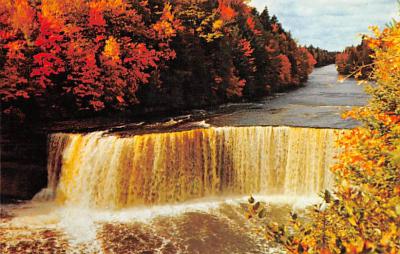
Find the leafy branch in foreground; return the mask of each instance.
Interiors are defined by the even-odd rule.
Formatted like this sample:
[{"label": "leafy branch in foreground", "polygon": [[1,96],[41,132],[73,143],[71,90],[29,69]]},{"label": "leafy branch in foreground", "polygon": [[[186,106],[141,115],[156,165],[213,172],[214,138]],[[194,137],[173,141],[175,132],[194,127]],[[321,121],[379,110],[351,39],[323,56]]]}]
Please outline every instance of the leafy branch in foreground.
[{"label": "leafy branch in foreground", "polygon": [[398,22],[382,31],[373,27],[375,37],[366,39],[370,47],[374,52],[373,77],[377,84],[366,88],[373,97],[366,106],[345,113],[343,117],[351,117],[363,122],[363,126],[344,132],[337,145],[343,150],[338,158],[338,163],[331,168],[336,180],[333,193],[326,191],[322,195],[324,202],[307,209],[301,220],[296,214],[292,214],[291,222],[287,225],[281,225],[271,224],[266,227],[266,237],[282,244],[289,253],[399,253],[400,249],[400,39],[400,23]]}]

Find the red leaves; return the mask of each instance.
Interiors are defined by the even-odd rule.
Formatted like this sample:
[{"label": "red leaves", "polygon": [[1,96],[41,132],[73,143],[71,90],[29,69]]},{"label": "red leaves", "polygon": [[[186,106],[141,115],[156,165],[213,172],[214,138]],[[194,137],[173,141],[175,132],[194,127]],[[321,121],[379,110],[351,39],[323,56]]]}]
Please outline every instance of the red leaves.
[{"label": "red leaves", "polygon": [[90,8],[89,13],[89,26],[98,26],[102,27],[106,25],[106,21],[104,19],[102,10],[100,10],[97,8]]},{"label": "red leaves", "polygon": [[290,84],[291,80],[291,64],[287,56],[282,54],[281,54],[276,57],[280,60],[280,64],[281,66],[279,72],[279,80],[282,84],[286,84],[284,85]]},{"label": "red leaves", "polygon": [[61,33],[61,29],[57,24],[53,22],[49,19],[40,15],[39,16],[40,32],[38,37],[35,42],[36,45],[40,47],[43,51],[50,50],[55,53],[57,53],[61,51],[60,42],[63,41],[63,36],[59,33]]},{"label": "red leaves", "polygon": [[65,67],[64,62],[58,55],[61,51],[61,43],[64,39],[60,32],[60,27],[49,19],[40,15],[39,14],[40,33],[38,37],[35,42],[35,45],[39,47],[43,51],[33,56],[33,62],[35,66],[31,72],[30,77],[35,78],[36,82],[40,88],[44,89],[53,83],[50,78],[53,75],[59,74],[65,71]]},{"label": "red leaves", "polygon": [[95,50],[92,48],[89,49],[73,48],[70,56],[71,60],[70,61],[72,69],[70,75],[68,75],[68,80],[74,85],[73,89],[67,89],[67,92],[71,92],[75,95],[76,101],[80,109],[92,109],[96,111],[103,109],[105,106],[102,100],[103,94],[103,90],[104,86],[101,82],[100,72],[101,72],[96,63]]},{"label": "red leaves", "polygon": [[[178,83],[174,89],[182,89],[183,83],[202,73],[210,73],[217,85],[217,100],[231,99],[243,96],[244,85],[247,85],[246,94],[250,96],[255,92],[269,90],[268,84],[288,84],[299,79],[294,67],[291,74],[291,63],[288,58],[295,64],[307,62],[307,68],[313,65],[313,59],[307,53],[297,49],[295,43],[277,21],[267,20],[274,25],[271,32],[269,25],[265,27],[253,10],[244,0],[219,0],[217,5],[188,5],[173,1],[179,7],[174,9],[172,5],[162,0],[156,5],[143,0],[133,1],[112,0],[102,1],[64,1],[58,0],[33,2],[26,0],[15,0],[13,4],[7,5],[6,11],[0,10],[0,42],[4,47],[5,59],[4,70],[0,70],[0,75],[2,102],[13,103],[30,97],[35,104],[44,104],[39,107],[63,108],[64,104],[74,102],[73,110],[101,110],[105,108],[121,109],[139,102],[136,93],[140,86],[150,83],[155,86],[161,83],[160,78],[168,75],[164,70],[171,68],[171,72],[177,75]],[[176,58],[177,54],[171,45],[175,46],[181,57],[180,64],[166,65],[167,61]],[[199,91],[209,94],[212,86],[203,85],[208,82],[199,82],[203,87]],[[51,92],[52,102],[47,102],[45,96]],[[173,78],[167,77],[168,83],[174,83]],[[60,105],[54,106],[54,101],[60,101]],[[179,38],[172,40],[179,33]],[[184,32],[182,23],[186,26]]]},{"label": "red leaves", "polygon": [[[72,95],[79,110],[101,110],[106,107],[121,108],[138,101],[135,95],[139,85],[148,83],[154,73],[154,82],[164,62],[176,57],[176,52],[169,47],[171,39],[181,27],[180,21],[176,19],[171,4],[165,4],[161,16],[145,1],[138,1],[139,7],[135,3],[127,1],[86,1],[74,3],[58,1],[45,1],[33,7],[28,0],[16,0],[14,4],[6,7],[5,11],[0,11],[0,26],[5,29],[0,29],[0,40],[6,51],[6,63],[0,73],[0,80],[2,101],[11,102],[18,99],[44,95],[49,87],[58,86],[58,91],[65,91],[57,96]],[[21,30],[25,34],[25,39],[18,38]],[[158,15],[160,19],[152,22]],[[154,14],[154,19],[147,19]]]},{"label": "red leaves", "polygon": [[51,82],[49,78],[47,78],[54,74],[58,74],[64,71],[64,62],[59,58],[49,53],[40,53],[34,56],[34,63],[39,67],[33,68],[30,77],[37,77],[38,79],[38,83],[41,88],[45,89],[47,85]]},{"label": "red leaves", "polygon": [[20,40],[16,40],[8,43],[3,47],[8,50],[6,57],[6,61],[3,68],[1,68],[0,73],[0,96],[4,112],[10,114],[14,113],[18,116],[24,117],[23,116],[20,111],[16,108],[9,105],[12,101],[25,100],[30,98],[30,94],[31,92],[28,85],[28,80],[23,74],[25,70],[25,65],[27,60],[23,53],[22,54],[22,49],[26,46],[24,41]]},{"label": "red leaves", "polygon": [[242,51],[243,51],[244,56],[249,57],[251,57],[254,51],[255,50],[251,47],[251,43],[247,40],[245,39],[241,39],[239,43],[240,46]]},{"label": "red leaves", "polygon": [[248,17],[246,20],[246,23],[249,28],[254,34],[258,36],[262,34],[262,32],[260,30],[256,29],[256,25],[254,19],[252,17]]},{"label": "red leaves", "polygon": [[347,74],[345,73],[349,72],[346,70],[349,60],[349,56],[350,57],[349,53],[345,52],[344,52],[336,55],[336,63],[339,73]]},{"label": "red leaves", "polygon": [[317,62],[311,53],[304,47],[300,47],[298,50],[298,58],[302,59],[299,61],[298,65],[304,65],[306,66],[305,71],[308,73],[306,74],[311,74],[313,70],[315,65]]}]

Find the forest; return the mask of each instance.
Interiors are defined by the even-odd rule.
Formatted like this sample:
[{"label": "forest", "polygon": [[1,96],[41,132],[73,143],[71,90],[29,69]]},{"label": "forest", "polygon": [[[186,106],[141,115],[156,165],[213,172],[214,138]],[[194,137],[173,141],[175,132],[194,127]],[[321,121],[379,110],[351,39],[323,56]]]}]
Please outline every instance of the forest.
[{"label": "forest", "polygon": [[315,47],[311,45],[312,46],[307,47],[308,51],[312,54],[317,63],[316,63],[315,67],[321,67],[332,64],[335,64],[337,54],[339,54],[339,52],[331,52],[327,50],[319,48],[320,47]]},{"label": "forest", "polygon": [[343,52],[337,54],[335,62],[336,63],[339,74],[349,77],[353,77],[357,79],[371,79],[372,68],[373,58],[370,56],[374,53],[371,48],[368,44],[366,37],[364,37],[360,45],[356,46],[347,47]]},{"label": "forest", "polygon": [[306,81],[314,67],[334,63],[333,54],[318,48],[299,46],[289,32],[285,31],[277,17],[269,15],[267,8],[260,14],[244,0],[161,1],[121,0],[84,1],[76,0],[66,2],[59,0],[8,0],[0,8],[0,92],[3,117],[20,120],[41,118],[58,119],[93,116],[115,112],[141,111],[145,112],[175,110],[215,105],[231,101],[250,100],[283,90],[299,86]]}]

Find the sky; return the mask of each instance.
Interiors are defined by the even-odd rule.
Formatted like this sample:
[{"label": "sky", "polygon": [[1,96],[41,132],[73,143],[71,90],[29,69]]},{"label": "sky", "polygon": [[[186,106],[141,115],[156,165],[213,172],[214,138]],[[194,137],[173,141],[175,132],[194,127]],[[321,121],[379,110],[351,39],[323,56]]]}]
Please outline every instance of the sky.
[{"label": "sky", "polygon": [[360,34],[369,32],[368,27],[371,25],[377,25],[383,27],[393,18],[399,19],[399,8],[396,0],[252,0],[251,5],[255,6],[260,12],[267,6],[271,17],[274,13],[285,29],[291,31],[293,37],[298,40],[301,45],[312,45],[333,51],[341,51],[347,46],[360,44],[361,38]]}]

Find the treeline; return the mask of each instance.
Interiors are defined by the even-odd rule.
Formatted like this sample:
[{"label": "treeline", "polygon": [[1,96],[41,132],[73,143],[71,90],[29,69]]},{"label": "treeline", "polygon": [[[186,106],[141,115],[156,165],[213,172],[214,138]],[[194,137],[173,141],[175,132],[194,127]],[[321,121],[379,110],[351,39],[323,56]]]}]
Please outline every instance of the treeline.
[{"label": "treeline", "polygon": [[336,59],[336,63],[339,74],[360,79],[370,79],[372,68],[371,64],[374,62],[371,56],[373,52],[369,46],[367,40],[363,39],[361,45],[348,47],[341,53],[337,54]]},{"label": "treeline", "polygon": [[[306,48],[298,46],[289,32],[285,31],[276,16],[270,17],[267,8],[260,14],[244,0],[206,0],[188,1],[176,0],[169,2],[158,0],[147,1],[139,0],[64,1],[60,0],[6,0],[0,8],[0,93],[3,113],[20,117],[34,117],[61,118],[92,115],[105,112],[126,111],[151,108],[169,110],[196,107],[264,96],[274,91],[297,86],[306,81],[316,62],[313,56]],[[313,52],[322,63],[327,62],[324,51],[315,48]]]},{"label": "treeline", "polygon": [[308,51],[312,54],[317,63],[316,63],[315,67],[320,67],[332,64],[336,64],[335,63],[337,52],[331,52],[327,50],[319,48],[320,47],[315,47],[311,45],[312,46],[307,47]]}]

